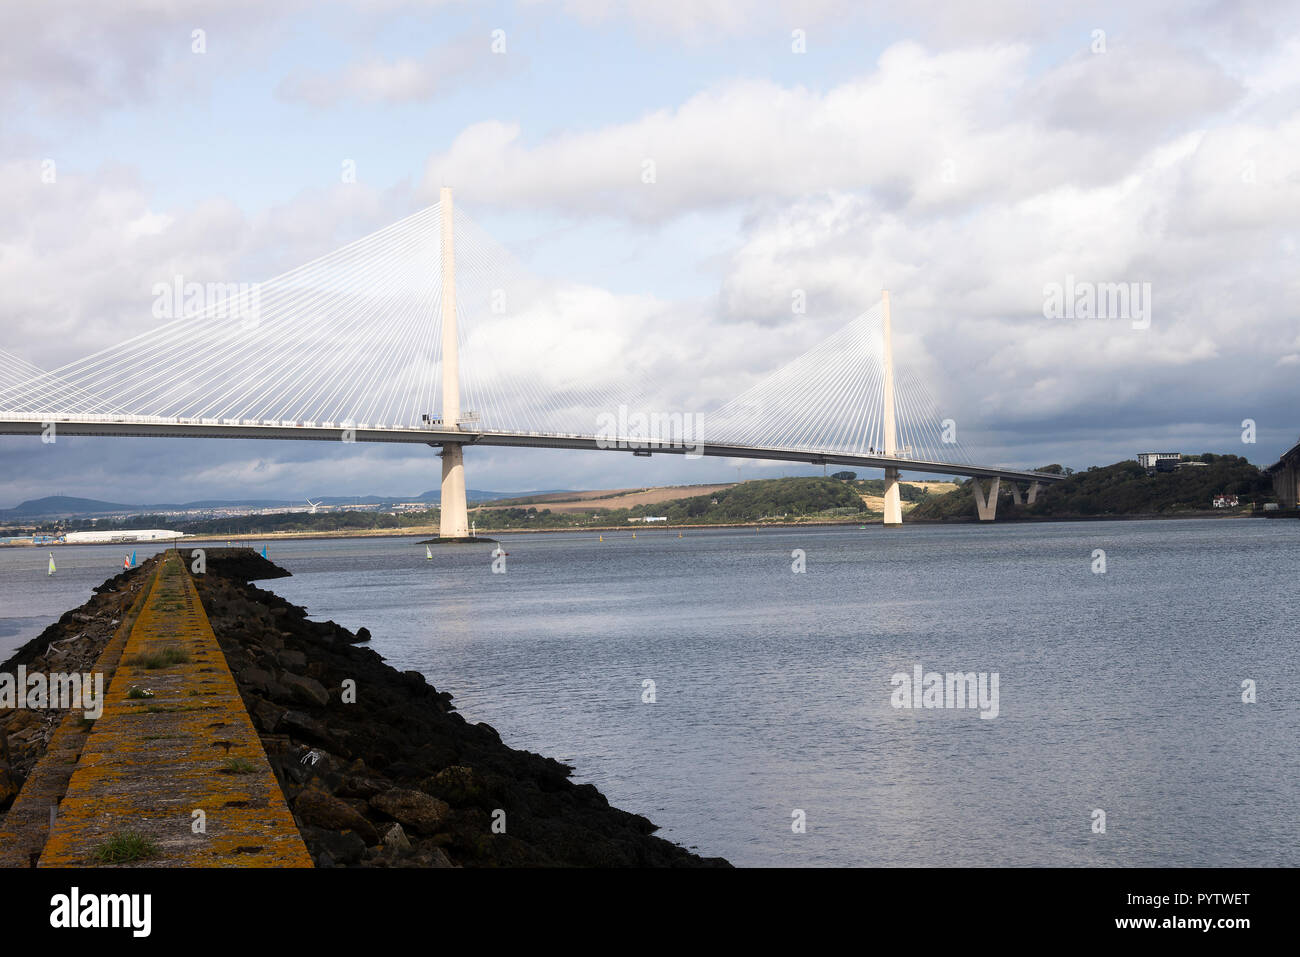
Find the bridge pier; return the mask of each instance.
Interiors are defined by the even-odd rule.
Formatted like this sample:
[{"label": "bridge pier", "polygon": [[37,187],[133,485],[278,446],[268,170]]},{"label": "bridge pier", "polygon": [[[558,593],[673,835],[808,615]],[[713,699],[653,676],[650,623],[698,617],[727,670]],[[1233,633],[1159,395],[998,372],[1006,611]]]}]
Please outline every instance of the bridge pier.
[{"label": "bridge pier", "polygon": [[[894,381],[892,353],[892,323],[889,290],[882,290],[882,362],[883,384],[882,426],[885,455],[893,457],[897,451]],[[885,489],[883,509],[883,524],[887,527],[901,527],[902,519],[898,468],[886,467],[885,472]]]},{"label": "bridge pier", "polygon": [[973,488],[978,517],[980,521],[993,521],[996,513],[997,500],[1000,489],[1001,476],[995,476],[991,479],[987,497],[981,480],[977,475],[971,478]]},{"label": "bridge pier", "polygon": [[1012,481],[1010,484],[1010,491],[1014,505],[1034,504],[1039,487],[1039,482],[1031,482],[1027,490],[1023,490],[1018,482]]},{"label": "bridge pier", "polygon": [[895,468],[886,468],[885,473],[885,489],[883,511],[883,525],[888,526],[901,526],[902,522],[901,505],[901,497],[899,485],[899,470]]},{"label": "bridge pier", "polygon": [[440,537],[445,539],[466,538],[469,534],[466,484],[463,460],[463,446],[458,443],[448,443],[442,446],[442,473],[440,503]]}]

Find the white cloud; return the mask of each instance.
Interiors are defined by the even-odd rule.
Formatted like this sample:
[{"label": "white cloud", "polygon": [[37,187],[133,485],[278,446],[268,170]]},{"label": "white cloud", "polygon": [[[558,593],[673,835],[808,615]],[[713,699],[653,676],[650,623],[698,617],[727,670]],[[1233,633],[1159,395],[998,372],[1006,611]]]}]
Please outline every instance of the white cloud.
[{"label": "white cloud", "polygon": [[935,53],[907,41],[886,49],[874,70],[822,92],[760,80],[736,80],[694,95],[681,104],[596,130],[565,133],[531,144],[519,123],[487,120],[466,128],[445,152],[431,157],[426,172],[426,192],[443,183],[455,183],[462,194],[477,202],[657,222],[695,210],[790,200],[828,189],[870,190],[885,208],[905,210],[914,218],[1033,194],[1064,183],[1105,181],[1123,175],[1138,154],[1231,105],[1240,87],[1211,61],[1161,48],[1149,55],[1116,51],[1089,61],[1075,59],[1037,75],[1027,46],[995,46]]},{"label": "white cloud", "polygon": [[85,114],[151,98],[156,91],[190,81],[181,66],[194,64],[193,31],[204,30],[209,37],[207,57],[225,63],[260,38],[264,25],[296,14],[304,0],[282,0],[273,5],[256,0],[115,0],[109,4],[97,0],[60,0],[39,4],[0,4],[0,35],[6,37],[6,55],[0,59],[0,98],[36,106],[41,113]]},{"label": "white cloud", "polygon": [[399,104],[427,101],[446,94],[471,82],[498,78],[525,65],[520,54],[502,56],[492,53],[490,35],[474,33],[430,50],[421,58],[403,57],[389,59],[373,56],[352,63],[339,72],[319,71],[299,71],[285,77],[276,92],[285,99],[303,101],[319,107],[331,106],[343,100],[354,99],[362,102]]},{"label": "white cloud", "polygon": [[402,188],[382,194],[358,183],[307,194],[251,217],[226,199],[211,199],[183,209],[159,210],[133,172],[110,168],[87,176],[61,172],[55,183],[43,183],[36,163],[16,161],[0,164],[0,180],[10,185],[0,193],[0,346],[48,369],[124,340],[158,325],[152,309],[154,284],[179,277],[198,282],[257,282],[311,259],[410,212],[411,196]]}]

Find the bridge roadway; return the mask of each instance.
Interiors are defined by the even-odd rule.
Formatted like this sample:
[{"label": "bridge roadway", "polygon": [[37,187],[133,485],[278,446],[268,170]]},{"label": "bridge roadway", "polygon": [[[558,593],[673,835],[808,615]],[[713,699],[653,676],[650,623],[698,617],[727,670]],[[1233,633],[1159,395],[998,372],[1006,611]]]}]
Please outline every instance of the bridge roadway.
[{"label": "bridge roadway", "polygon": [[434,428],[385,427],[362,424],[350,428],[342,424],[246,422],[234,423],[194,419],[87,416],[57,417],[19,416],[6,412],[0,419],[0,435],[43,435],[52,424],[56,436],[215,438],[277,440],[342,441],[347,431],[356,442],[421,444],[439,446],[445,443],[483,446],[677,454],[696,453],[706,456],[847,466],[1047,483],[1064,480],[1063,475],[1002,467],[926,461],[899,456],[867,455],[809,449],[787,449],[701,442],[698,446],[667,443],[651,440],[616,440],[585,435]]}]

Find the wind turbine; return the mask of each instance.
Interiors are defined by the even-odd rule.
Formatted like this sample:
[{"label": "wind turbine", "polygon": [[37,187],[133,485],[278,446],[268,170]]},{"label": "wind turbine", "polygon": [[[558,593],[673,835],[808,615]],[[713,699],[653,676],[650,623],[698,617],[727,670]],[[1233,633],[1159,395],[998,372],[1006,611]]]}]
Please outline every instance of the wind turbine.
[{"label": "wind turbine", "polygon": [[321,502],[313,502],[309,499],[307,499],[306,502],[310,507],[310,514],[315,515]]}]

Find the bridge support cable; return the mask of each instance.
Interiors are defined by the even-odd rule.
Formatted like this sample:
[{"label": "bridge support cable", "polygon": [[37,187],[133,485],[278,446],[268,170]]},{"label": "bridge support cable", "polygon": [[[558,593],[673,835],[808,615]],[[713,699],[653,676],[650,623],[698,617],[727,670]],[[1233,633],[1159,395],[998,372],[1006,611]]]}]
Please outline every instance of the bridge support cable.
[{"label": "bridge support cable", "polygon": [[379,422],[387,409],[390,418],[412,424],[434,408],[433,389],[438,375],[429,346],[437,323],[437,288],[430,266],[437,261],[436,207],[431,207],[303,266],[256,285],[210,291],[196,283],[194,295],[177,304],[183,314],[147,332],[53,371],[64,396],[38,381],[29,384],[20,397],[10,393],[4,405],[14,410],[72,414],[80,412],[66,396],[68,387],[98,398],[110,413],[143,419],[249,422],[330,422],[338,425]]},{"label": "bridge support cable", "polygon": [[[438,203],[263,283],[178,294],[160,326],[49,372],[0,351],[0,432],[32,435],[46,418],[78,434],[297,438],[419,443],[442,447],[443,536],[462,538],[468,529],[463,447],[474,444],[582,449],[664,450],[662,429],[638,430],[637,421],[661,421],[682,403],[653,399],[667,389],[638,362],[640,339],[621,322],[626,304],[599,289],[535,277],[505,247],[453,206],[450,190],[443,190]],[[879,303],[695,424],[672,451],[704,447],[706,455],[879,468],[886,474],[885,524],[902,521],[900,473],[904,470],[993,477],[993,492],[980,511],[994,511],[998,476],[1031,481],[1037,472],[975,464],[957,440],[954,419],[943,414],[918,375],[894,360],[892,316],[887,292]]]},{"label": "bridge support cable", "polygon": [[105,415],[118,414],[121,410],[108,405],[97,397],[63,381],[22,358],[0,349],[0,410],[16,411],[27,414],[49,413],[52,409],[61,409],[77,415]]}]

